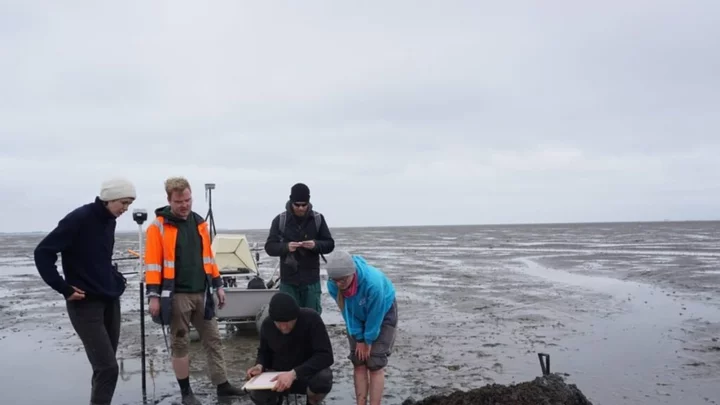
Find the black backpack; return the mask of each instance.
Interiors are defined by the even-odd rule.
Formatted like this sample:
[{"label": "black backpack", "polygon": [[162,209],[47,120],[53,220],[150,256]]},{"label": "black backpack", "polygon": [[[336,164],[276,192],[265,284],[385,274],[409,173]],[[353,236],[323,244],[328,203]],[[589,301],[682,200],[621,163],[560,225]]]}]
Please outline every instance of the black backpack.
[{"label": "black backpack", "polygon": [[[279,216],[279,232],[282,238],[283,233],[284,233],[287,216],[287,211],[283,211]],[[322,214],[316,211],[313,211],[314,215],[314,220],[316,227],[316,232],[318,232],[321,226],[322,220]]]},{"label": "black backpack", "polygon": [[255,276],[248,282],[247,289],[266,289],[265,283],[263,279],[258,276]]}]

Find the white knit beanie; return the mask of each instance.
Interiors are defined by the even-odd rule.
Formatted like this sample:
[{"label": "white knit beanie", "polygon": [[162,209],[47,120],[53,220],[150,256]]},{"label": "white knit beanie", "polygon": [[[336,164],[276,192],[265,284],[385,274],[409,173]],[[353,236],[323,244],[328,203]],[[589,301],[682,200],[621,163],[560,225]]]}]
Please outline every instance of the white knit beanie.
[{"label": "white knit beanie", "polygon": [[136,191],[134,185],[128,180],[121,178],[113,178],[102,183],[100,194],[100,200],[105,201],[110,201],[125,198],[136,198]]}]

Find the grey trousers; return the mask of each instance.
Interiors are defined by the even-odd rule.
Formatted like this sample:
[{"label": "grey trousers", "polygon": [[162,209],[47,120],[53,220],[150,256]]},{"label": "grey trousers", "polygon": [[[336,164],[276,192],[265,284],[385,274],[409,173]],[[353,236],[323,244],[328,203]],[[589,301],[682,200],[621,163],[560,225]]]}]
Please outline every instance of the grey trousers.
[{"label": "grey trousers", "polygon": [[93,371],[91,382],[91,390],[90,403],[94,405],[110,405],[116,388],[119,371],[116,355],[119,340],[121,317],[119,299],[109,300],[92,299],[86,298],[85,300],[71,301],[66,301],[68,314],[73,327],[82,342]]}]

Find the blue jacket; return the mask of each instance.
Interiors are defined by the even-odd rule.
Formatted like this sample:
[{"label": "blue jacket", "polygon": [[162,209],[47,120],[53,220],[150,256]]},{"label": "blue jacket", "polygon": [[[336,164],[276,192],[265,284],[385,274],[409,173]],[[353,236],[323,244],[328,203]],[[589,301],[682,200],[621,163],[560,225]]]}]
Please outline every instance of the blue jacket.
[{"label": "blue jacket", "polygon": [[[356,341],[371,344],[378,338],[384,317],[391,307],[395,299],[395,289],[391,281],[378,269],[368,264],[364,258],[353,254],[358,280],[358,291],[353,297],[345,298],[344,308],[342,315],[345,321],[348,334],[353,337]],[[338,287],[334,281],[328,280],[327,285],[329,294],[337,301]]]},{"label": "blue jacket", "polygon": [[[72,285],[86,292],[86,298],[112,299],[119,297],[125,291],[125,279],[117,270],[112,261],[115,238],[116,217],[108,211],[103,202],[96,198],[93,203],[86,204],[67,214],[49,234],[39,243],[34,252],[34,260],[39,273],[44,281],[55,290],[67,298],[74,292]],[[60,275],[56,265],[58,252],[61,256],[64,279]]]}]

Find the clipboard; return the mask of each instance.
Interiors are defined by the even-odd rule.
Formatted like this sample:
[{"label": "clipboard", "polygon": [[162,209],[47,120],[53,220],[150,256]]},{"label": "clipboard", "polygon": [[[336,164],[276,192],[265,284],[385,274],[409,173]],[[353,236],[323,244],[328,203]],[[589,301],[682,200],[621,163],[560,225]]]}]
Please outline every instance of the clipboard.
[{"label": "clipboard", "polygon": [[272,389],[276,385],[277,381],[269,381],[283,372],[271,371],[273,372],[264,372],[252,378],[244,384],[242,390],[268,390]]}]

